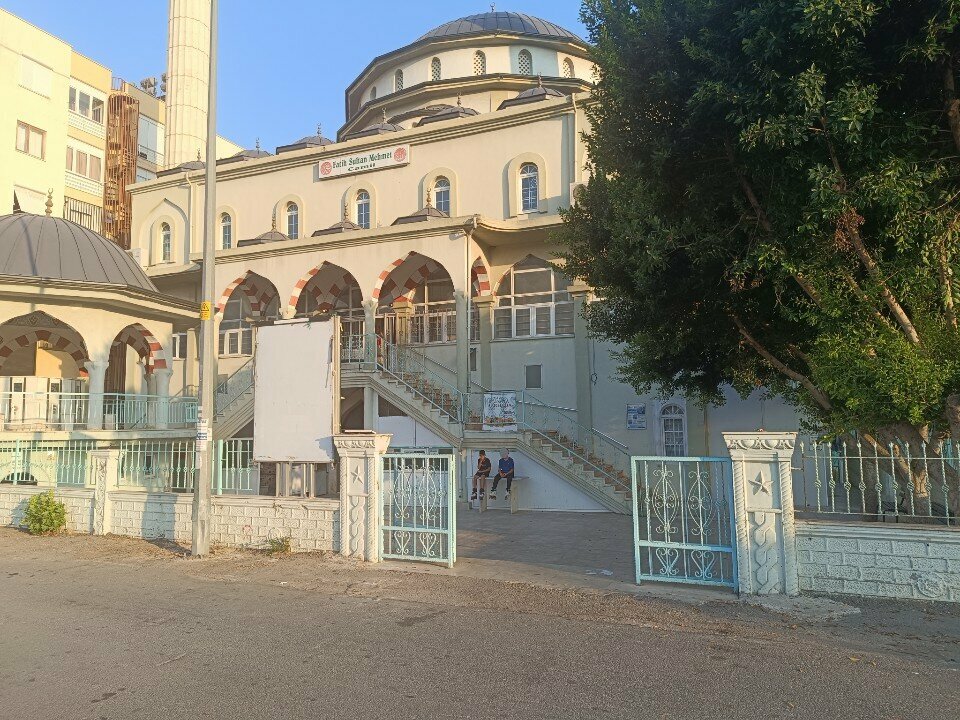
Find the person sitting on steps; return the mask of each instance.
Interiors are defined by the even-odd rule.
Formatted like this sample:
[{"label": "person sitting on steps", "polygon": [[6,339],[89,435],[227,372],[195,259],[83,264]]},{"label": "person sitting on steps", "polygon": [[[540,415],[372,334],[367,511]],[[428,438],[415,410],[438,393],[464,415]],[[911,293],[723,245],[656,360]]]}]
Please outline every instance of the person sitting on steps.
[{"label": "person sitting on steps", "polygon": [[478,493],[478,481],[482,480],[480,487],[480,497],[482,500],[485,490],[486,482],[491,471],[491,461],[487,458],[484,450],[480,450],[477,465],[477,471],[473,477],[473,485],[471,501],[476,500]]},{"label": "person sitting on steps", "polygon": [[508,450],[503,450],[498,465],[498,473],[494,480],[493,485],[489,499],[496,500],[496,491],[500,480],[506,478],[506,489],[505,498],[510,499],[512,482],[514,478],[515,468],[514,460],[510,456]]}]

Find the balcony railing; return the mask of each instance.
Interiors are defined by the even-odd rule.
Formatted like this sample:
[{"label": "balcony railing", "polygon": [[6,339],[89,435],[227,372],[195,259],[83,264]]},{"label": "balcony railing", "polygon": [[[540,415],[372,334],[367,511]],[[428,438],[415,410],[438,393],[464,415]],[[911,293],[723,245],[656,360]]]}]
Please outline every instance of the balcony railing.
[{"label": "balcony railing", "polygon": [[[7,431],[64,431],[97,429],[114,430],[149,430],[182,429],[194,427],[197,421],[197,399],[192,397],[169,397],[121,393],[102,394],[55,392],[1,392],[0,397],[0,429]],[[102,418],[91,421],[91,410],[102,408]]]}]

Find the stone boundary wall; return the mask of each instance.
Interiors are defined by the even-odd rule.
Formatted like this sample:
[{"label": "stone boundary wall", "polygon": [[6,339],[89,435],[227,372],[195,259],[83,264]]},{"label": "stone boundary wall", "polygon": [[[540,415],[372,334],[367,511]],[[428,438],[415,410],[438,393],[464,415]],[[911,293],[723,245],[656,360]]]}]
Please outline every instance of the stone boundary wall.
[{"label": "stone boundary wall", "polygon": [[[93,533],[93,504],[94,490],[90,488],[69,489],[55,489],[56,498],[63,502],[66,508],[66,526],[69,531],[79,533]],[[0,526],[20,526],[29,501],[34,496],[45,492],[51,488],[25,485],[0,485]]]},{"label": "stone boundary wall", "polygon": [[800,590],[805,591],[850,594],[863,596],[960,602],[960,529],[943,527],[935,529],[889,524],[798,520],[796,524],[796,542]]},{"label": "stone boundary wall", "polygon": [[[336,499],[308,499],[240,496],[214,496],[212,500],[212,541],[214,545],[250,548],[264,548],[271,539],[290,537],[292,550],[299,552],[316,551],[335,552],[339,550],[339,533],[340,501]],[[176,493],[153,493],[138,491],[109,491],[111,517],[107,533],[147,539],[162,538],[184,542],[191,541],[192,521],[192,495]],[[93,533],[94,493],[93,488],[77,489],[55,488],[55,496],[66,504],[67,512],[67,530],[78,533]],[[25,509],[30,497],[50,489],[31,486],[0,486],[0,526],[20,526]]]}]

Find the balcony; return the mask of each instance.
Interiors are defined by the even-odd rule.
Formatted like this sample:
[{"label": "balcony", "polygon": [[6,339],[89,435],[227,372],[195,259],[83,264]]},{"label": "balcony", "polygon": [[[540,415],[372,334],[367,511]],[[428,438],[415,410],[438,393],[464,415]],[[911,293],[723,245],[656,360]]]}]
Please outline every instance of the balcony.
[{"label": "balcony", "polygon": [[81,430],[144,431],[188,430],[196,427],[198,404],[196,398],[118,393],[91,394],[84,392],[1,392],[0,397],[0,432],[69,432]]}]

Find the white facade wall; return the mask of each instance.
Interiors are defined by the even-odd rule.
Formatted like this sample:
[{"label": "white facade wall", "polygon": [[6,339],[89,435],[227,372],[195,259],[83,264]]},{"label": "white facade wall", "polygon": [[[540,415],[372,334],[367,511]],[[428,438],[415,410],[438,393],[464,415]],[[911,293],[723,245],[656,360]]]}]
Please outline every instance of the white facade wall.
[{"label": "white facade wall", "polygon": [[879,597],[960,602],[960,529],[939,527],[935,529],[888,524],[821,522],[797,520],[797,550],[800,590],[807,591]]}]

